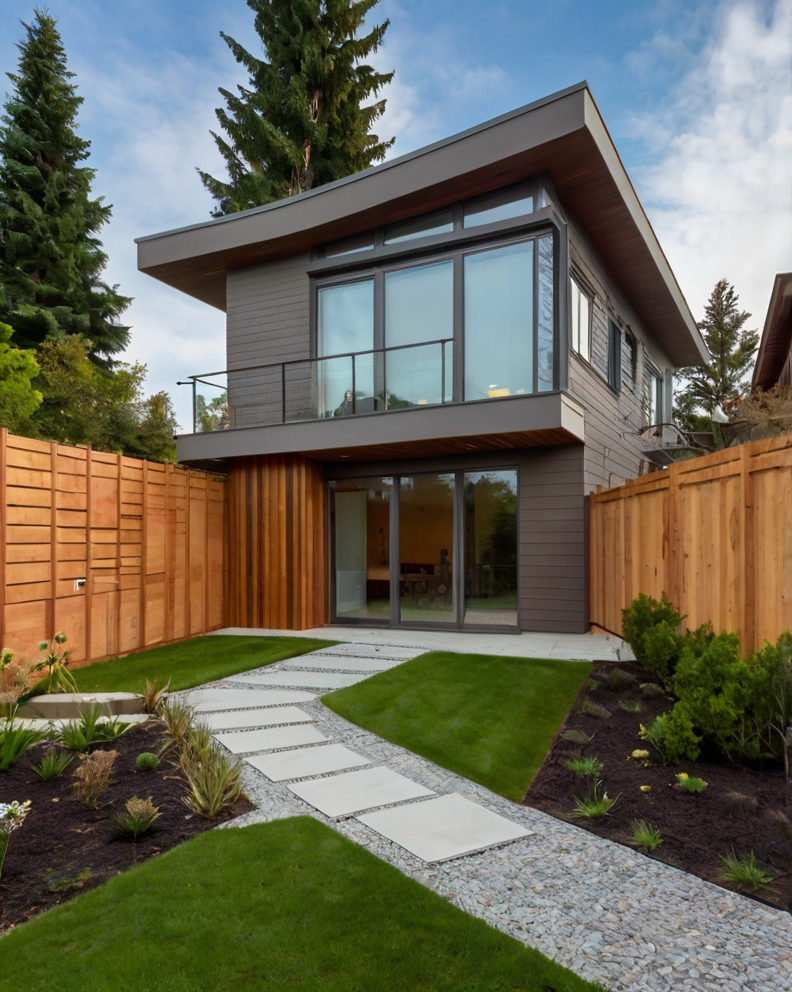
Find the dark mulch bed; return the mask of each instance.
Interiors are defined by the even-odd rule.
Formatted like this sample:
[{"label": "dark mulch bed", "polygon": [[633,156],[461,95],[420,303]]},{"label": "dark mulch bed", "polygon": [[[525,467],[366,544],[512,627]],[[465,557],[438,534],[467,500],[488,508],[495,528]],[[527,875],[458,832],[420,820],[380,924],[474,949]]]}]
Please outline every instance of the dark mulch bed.
[{"label": "dark mulch bed", "polygon": [[[612,841],[629,844],[630,822],[643,819],[660,829],[664,841],[651,856],[722,886],[734,888],[719,877],[723,866],[721,857],[733,849],[740,857],[752,852],[775,879],[773,883],[752,894],[778,907],[792,911],[792,850],[772,817],[773,811],[786,810],[782,768],[768,766],[752,768],[729,765],[716,754],[703,752],[699,761],[666,766],[651,746],[638,738],[639,724],[648,725],[656,715],[671,708],[670,697],[646,697],[638,685],[655,680],[635,664],[617,666],[637,676],[634,688],[612,692],[603,681],[614,666],[602,663],[591,672],[598,686],[592,692],[582,688],[578,703],[586,694],[613,714],[607,720],[577,713],[577,704],[571,711],[522,802],[574,823]],[[587,779],[582,786],[576,777],[560,765],[560,760],[578,752],[597,756],[603,764],[602,783],[610,798],[620,797],[604,820],[577,819],[572,816],[573,797],[586,792]],[[726,795],[735,792],[748,797],[756,806],[744,820],[729,814]],[[705,779],[709,786],[699,795],[686,794],[676,783],[677,771]],[[590,744],[582,746],[562,739],[562,730],[577,727],[593,737]],[[649,750],[652,762],[648,767],[627,758],[636,748]],[[620,700],[641,703],[641,713],[626,712],[619,705]],[[652,786],[649,793],[640,792],[640,785]]]},{"label": "dark mulch bed", "polygon": [[[138,753],[158,750],[161,743],[161,725],[152,721],[135,727],[114,742],[100,747],[118,751],[110,790],[99,799],[98,809],[89,809],[71,795],[72,774],[79,762],[77,758],[59,778],[42,782],[30,767],[37,764],[48,746],[44,744],[30,749],[9,771],[0,774],[0,802],[32,800],[32,805],[23,826],[12,833],[0,883],[0,929],[8,928],[101,883],[136,864],[161,853],[210,828],[253,808],[247,799],[242,799],[215,822],[192,814],[181,799],[185,793],[183,781],[167,757],[154,772],[139,772],[134,764]],[[151,798],[162,814],[150,832],[135,839],[117,836],[109,827],[110,815],[123,809],[126,801],[132,797]]]}]

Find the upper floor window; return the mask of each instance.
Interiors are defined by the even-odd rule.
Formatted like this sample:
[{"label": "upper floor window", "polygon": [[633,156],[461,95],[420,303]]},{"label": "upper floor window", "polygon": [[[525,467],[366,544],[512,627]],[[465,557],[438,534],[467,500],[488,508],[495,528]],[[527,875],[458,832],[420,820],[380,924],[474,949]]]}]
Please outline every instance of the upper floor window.
[{"label": "upper floor window", "polygon": [[664,379],[662,373],[648,358],[645,363],[645,407],[648,424],[659,424],[664,422]]},{"label": "upper floor window", "polygon": [[631,388],[635,387],[638,363],[638,350],[636,338],[629,328],[625,330],[623,338],[623,379]]},{"label": "upper floor window", "polygon": [[571,280],[571,346],[585,361],[590,361],[591,321],[592,299],[573,276]]},{"label": "upper floor window", "polygon": [[471,228],[494,222],[515,218],[532,213],[534,208],[533,183],[528,183],[515,187],[511,187],[468,202],[464,205],[463,228]]},{"label": "upper floor window", "polygon": [[434,214],[426,215],[386,228],[384,232],[383,244],[388,245],[444,233],[450,233],[454,229],[452,209],[448,209]]}]

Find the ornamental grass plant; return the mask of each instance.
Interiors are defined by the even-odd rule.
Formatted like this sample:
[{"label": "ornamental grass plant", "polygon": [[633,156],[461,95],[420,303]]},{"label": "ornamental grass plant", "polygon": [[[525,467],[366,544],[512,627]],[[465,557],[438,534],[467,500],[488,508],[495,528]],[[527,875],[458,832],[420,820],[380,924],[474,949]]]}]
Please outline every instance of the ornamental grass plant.
[{"label": "ornamental grass plant", "polygon": [[6,771],[26,753],[28,749],[46,738],[45,732],[26,727],[11,719],[7,719],[0,726],[0,772]]},{"label": "ornamental grass plant", "polygon": [[80,755],[81,763],[74,773],[74,781],[72,785],[76,798],[89,807],[95,807],[99,798],[109,789],[114,764],[118,756],[118,751],[95,751],[88,755]]},{"label": "ornamental grass plant", "polygon": [[44,755],[39,764],[32,766],[32,770],[41,780],[48,781],[59,777],[76,757],[75,752],[61,748],[51,747]]}]

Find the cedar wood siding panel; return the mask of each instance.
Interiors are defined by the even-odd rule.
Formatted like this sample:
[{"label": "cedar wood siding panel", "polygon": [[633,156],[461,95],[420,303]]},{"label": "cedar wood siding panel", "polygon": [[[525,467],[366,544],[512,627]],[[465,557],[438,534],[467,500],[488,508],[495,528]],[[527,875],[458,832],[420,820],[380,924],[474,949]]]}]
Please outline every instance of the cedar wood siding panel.
[{"label": "cedar wood siding panel", "polygon": [[[227,366],[229,370],[310,358],[310,284],[306,269],[309,262],[309,252],[304,252],[282,259],[227,272]],[[228,374],[229,403],[233,411],[234,425],[240,427],[280,421],[282,415],[280,371],[276,369],[268,372],[257,371]]]},{"label": "cedar wood siding panel", "polygon": [[[634,312],[610,277],[595,250],[577,227],[573,218],[568,217],[571,266],[593,296],[592,321],[591,364],[587,363],[574,352],[570,353],[569,392],[585,406],[585,439],[584,492],[588,493],[600,485],[608,489],[647,471],[647,464],[642,458],[641,449],[651,447],[651,441],[634,435],[646,423],[644,411],[644,371],[643,352],[647,352],[661,369],[670,369],[670,364],[657,342],[647,334]],[[633,383],[627,374],[626,349],[622,347],[622,386],[617,396],[607,383],[609,319],[615,319],[624,330],[629,327],[638,342],[638,365]]]}]

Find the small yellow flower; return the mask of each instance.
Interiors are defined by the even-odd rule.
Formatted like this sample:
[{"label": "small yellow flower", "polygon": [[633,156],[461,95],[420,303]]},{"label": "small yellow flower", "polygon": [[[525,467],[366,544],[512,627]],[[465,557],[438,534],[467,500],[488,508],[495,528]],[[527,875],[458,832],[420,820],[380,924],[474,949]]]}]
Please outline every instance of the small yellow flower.
[{"label": "small yellow flower", "polygon": [[641,785],[640,787],[640,791],[647,793],[651,791],[651,786],[649,785]]},{"label": "small yellow flower", "polygon": [[681,772],[683,773],[678,773],[677,776],[676,776],[678,780],[683,781],[687,780],[689,777],[688,773],[687,773]]},{"label": "small yellow flower", "polygon": [[647,750],[637,749],[632,752],[632,758],[637,759],[643,760],[649,758],[649,751]]}]

